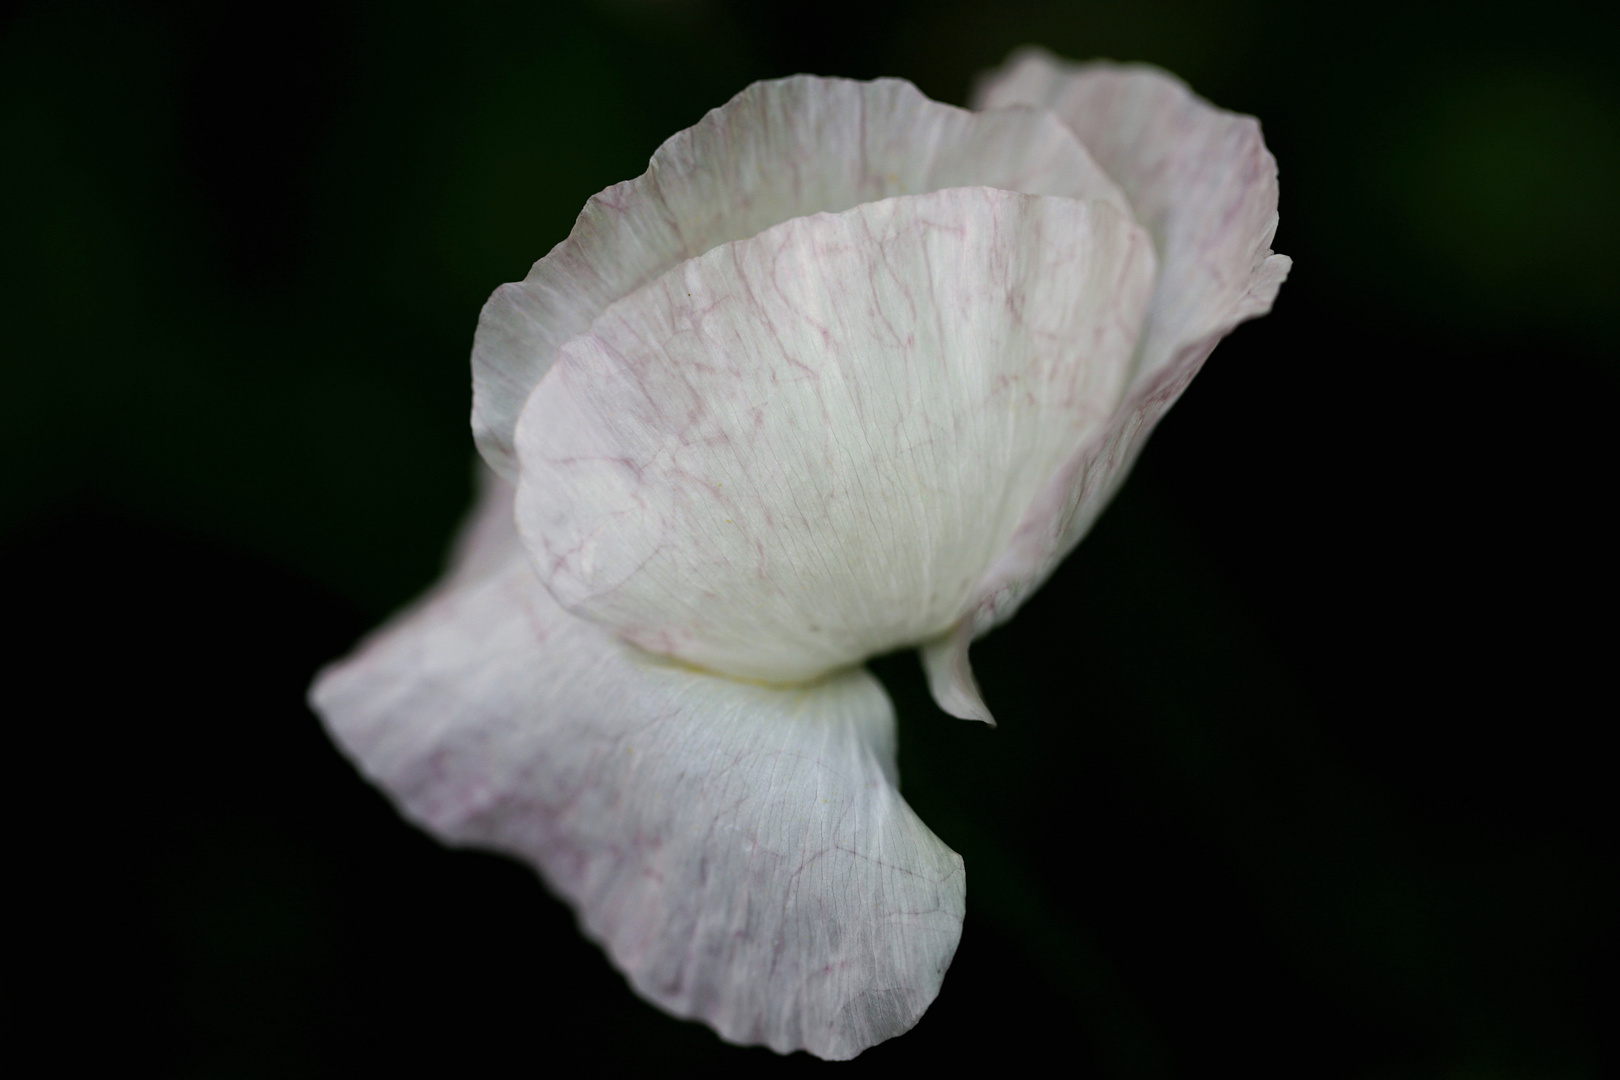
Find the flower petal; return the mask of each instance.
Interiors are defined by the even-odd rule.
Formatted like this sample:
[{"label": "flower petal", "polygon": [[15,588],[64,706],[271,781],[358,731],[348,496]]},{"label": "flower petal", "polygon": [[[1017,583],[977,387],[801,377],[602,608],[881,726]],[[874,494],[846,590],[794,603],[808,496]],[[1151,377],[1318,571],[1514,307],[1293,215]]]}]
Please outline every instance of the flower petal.
[{"label": "flower petal", "polygon": [[974,626],[972,619],[963,619],[948,635],[924,644],[920,651],[931,694],[942,711],[961,719],[977,720],[996,727],[992,714],[984,702],[970,664],[968,651]]},{"label": "flower petal", "polygon": [[805,679],[948,631],[966,609],[976,582],[1007,543],[1051,470],[1108,421],[1120,398],[1154,274],[1150,240],[1109,203],[1023,195],[987,188],[958,188],[794,220],[700,256],[608,309],[588,333],[570,341],[526,408],[517,435],[523,470],[517,505],[522,534],[553,596],[644,648],[731,675],[782,683]]},{"label": "flower petal", "polygon": [[645,175],[608,189],[588,202],[569,237],[536,264],[524,280],[497,289],[481,315],[473,353],[475,437],[486,460],[508,479],[516,479],[512,435],[522,406],[567,339],[585,331],[607,306],[688,258],[798,216],[848,209],[863,202],[960,186],[984,185],[1029,193],[1111,200],[1125,208],[1124,198],[1062,123],[1046,112],[1019,106],[977,114],[931,101],[903,79],[865,81],[796,76],[752,85],[693,127],[670,138],[654,155]]},{"label": "flower petal", "polygon": [[1292,262],[1269,250],[1278,222],[1276,166],[1255,119],[1214,108],[1169,74],[1142,65],[1072,64],[1030,48],[982,81],[975,96],[979,105],[997,108],[1019,103],[1049,107],[1067,122],[1130,199],[1138,220],[1151,231],[1159,257],[1159,272],[1127,395],[1115,417],[1056,470],[1010,543],[977,588],[971,631],[944,638],[929,666],[949,687],[935,693],[966,694],[970,688],[961,682],[968,641],[1008,617],[1080,540],[1123,478],[1159,417],[1174,403],[1221,338],[1241,322],[1267,313]]},{"label": "flower petal", "polygon": [[1039,49],[1026,49],[982,82],[974,96],[979,107],[1000,108],[1021,104],[1050,108],[1072,128],[1103,169],[1123,188],[1139,221],[1153,234],[1161,266],[1135,376],[1140,382],[1209,349],[1238,323],[1268,312],[1291,261],[1269,250],[1278,222],[1277,163],[1264,145],[1257,119],[1222,110],[1197,97],[1176,77],[1150,66],[1063,62]]},{"label": "flower petal", "polygon": [[861,669],[792,692],[736,683],[657,662],[558,608],[519,552],[511,531],[511,491],[497,484],[470,533],[476,571],[460,575],[321,675],[310,695],[333,735],[369,777],[397,800],[404,814],[447,841],[513,853],[539,868],[643,996],[677,1015],[703,1019],[732,1041],[845,1059],[912,1026],[935,997],[959,939],[965,892],[962,862],[919,821],[895,790],[893,711],[880,685]]}]

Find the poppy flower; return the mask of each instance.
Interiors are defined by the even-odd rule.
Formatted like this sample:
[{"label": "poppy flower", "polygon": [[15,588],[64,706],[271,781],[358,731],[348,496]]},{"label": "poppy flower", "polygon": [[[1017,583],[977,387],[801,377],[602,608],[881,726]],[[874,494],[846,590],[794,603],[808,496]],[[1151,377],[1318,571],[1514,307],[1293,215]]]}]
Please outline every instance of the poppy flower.
[{"label": "poppy flower", "polygon": [[1269,308],[1290,262],[1269,250],[1277,221],[1276,168],[1253,119],[1219,111],[1155,68],[1067,63],[1028,51],[981,82],[976,111],[934,103],[905,81],[795,77],[754,84],[658,149],[645,174],[592,197],[568,238],[485,305],[473,346],[473,432],[489,472],[442,583],[318,677],[310,698],[336,741],[409,819],[448,843],[505,851],[535,866],[641,995],[677,1016],[702,1019],[729,1041],[845,1059],[912,1027],[936,996],[960,937],[966,882],[964,863],[919,820],[898,793],[893,706],[862,661],[902,647],[920,648],[936,702],[955,717],[991,720],[967,661],[971,641],[1011,615],[1087,531],[1151,430],[1225,333]]}]

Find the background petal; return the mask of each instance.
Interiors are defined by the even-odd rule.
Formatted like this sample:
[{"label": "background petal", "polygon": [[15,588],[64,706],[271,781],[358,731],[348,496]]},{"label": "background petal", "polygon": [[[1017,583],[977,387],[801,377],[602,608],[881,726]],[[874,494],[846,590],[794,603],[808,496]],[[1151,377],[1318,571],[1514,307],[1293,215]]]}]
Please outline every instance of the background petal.
[{"label": "background petal", "polygon": [[[1116,416],[1055,472],[1013,539],[979,587],[973,632],[981,633],[1009,616],[1083,536],[1125,475],[1160,416],[1174,403],[1219,341],[1240,322],[1267,313],[1292,262],[1269,249],[1277,226],[1277,170],[1254,118],[1220,110],[1199,98],[1174,76],[1149,66],[1064,62],[1039,49],[1025,49],[979,82],[974,101],[990,109],[1020,103],[1050,107],[1075,131],[1099,163],[1123,188],[1139,221],[1151,232],[1159,257],[1159,271],[1126,398]],[[930,672],[963,671],[966,665],[941,658],[930,663]],[[972,635],[955,635],[952,648],[965,650]]]},{"label": "background petal", "polygon": [[1094,158],[1123,189],[1139,221],[1151,232],[1160,257],[1160,272],[1141,345],[1136,375],[1139,382],[1210,347],[1239,322],[1268,312],[1291,261],[1269,251],[1278,223],[1277,169],[1255,118],[1221,110],[1198,97],[1175,76],[1151,66],[1066,62],[1038,49],[1025,49],[980,82],[974,97],[978,108],[998,108],[1021,104],[1049,107],[1074,131]]},{"label": "background petal", "polygon": [[792,221],[698,257],[610,308],[588,334],[570,341],[526,409],[517,434],[523,469],[517,509],[524,538],[554,596],[647,649],[739,676],[784,682],[803,679],[948,631],[966,609],[974,585],[1006,544],[1050,471],[1114,414],[1152,282],[1153,258],[1147,234],[1108,203],[1022,195],[986,188],[955,188]]},{"label": "background petal", "polygon": [[487,461],[510,480],[516,477],[511,438],[523,403],[549,367],[562,343],[585,330],[608,305],[694,255],[807,213],[840,211],[875,199],[978,184],[1028,193],[1107,199],[1125,207],[1124,198],[1060,121],[1023,105],[978,114],[929,100],[908,82],[891,78],[865,82],[802,75],[752,85],[698,124],[671,137],[654,155],[645,174],[605,190],[587,203],[568,238],[537,263],[523,281],[498,288],[482,311],[473,354],[475,438]]},{"label": "background petal", "polygon": [[862,669],[792,692],[741,684],[653,662],[556,606],[512,540],[510,490],[496,484],[469,532],[472,567],[321,675],[310,696],[337,741],[408,816],[446,841],[510,852],[539,868],[643,996],[678,1015],[703,1019],[730,1041],[843,1059],[910,1028],[936,996],[960,936],[966,886],[962,863],[910,810],[895,789],[893,709],[880,685]]}]

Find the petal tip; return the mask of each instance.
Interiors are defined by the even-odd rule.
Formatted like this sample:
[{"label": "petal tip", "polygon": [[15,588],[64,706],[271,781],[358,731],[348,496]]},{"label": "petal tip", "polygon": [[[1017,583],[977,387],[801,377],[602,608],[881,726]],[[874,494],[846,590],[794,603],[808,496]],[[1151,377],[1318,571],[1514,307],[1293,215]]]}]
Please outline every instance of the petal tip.
[{"label": "petal tip", "polygon": [[922,647],[921,653],[932,696],[941,710],[959,719],[979,721],[993,728],[997,725],[983,698],[971,668],[968,652],[974,621],[970,618],[963,620],[951,634]]}]

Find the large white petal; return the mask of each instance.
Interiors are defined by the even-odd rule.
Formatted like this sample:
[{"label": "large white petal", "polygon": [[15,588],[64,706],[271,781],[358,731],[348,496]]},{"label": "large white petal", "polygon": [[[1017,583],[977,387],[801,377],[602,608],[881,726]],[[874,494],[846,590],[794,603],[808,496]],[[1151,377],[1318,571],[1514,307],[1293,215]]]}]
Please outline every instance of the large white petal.
[{"label": "large white petal", "polygon": [[1160,267],[1126,398],[1114,419],[1058,468],[1004,552],[978,586],[975,614],[924,656],[936,696],[941,699],[977,698],[965,658],[970,639],[1010,616],[1084,535],[1124,476],[1158,419],[1177,399],[1222,337],[1241,322],[1268,312],[1292,263],[1269,249],[1277,226],[1277,170],[1255,119],[1214,108],[1169,74],[1144,65],[1072,64],[1030,48],[980,84],[975,103],[992,108],[1021,103],[1051,108],[1075,131],[1098,162],[1123,188],[1139,221],[1153,234]]},{"label": "large white petal", "polygon": [[1030,193],[1125,201],[1117,188],[1089,158],[1066,127],[1046,112],[1021,106],[978,114],[931,101],[905,81],[885,78],[871,82],[796,76],[753,85],[659,148],[642,177],[611,187],[588,202],[569,237],[533,266],[525,280],[498,288],[481,315],[473,353],[475,437],[487,461],[509,479],[516,479],[512,434],[523,403],[552,363],[561,344],[587,328],[607,306],[688,258],[800,215],[845,210],[863,202],[960,186],[983,185]]},{"label": "large white petal", "polygon": [[512,852],[539,868],[642,995],[677,1015],[704,1019],[730,1041],[843,1059],[910,1028],[934,998],[959,940],[965,889],[962,862],[917,819],[895,790],[893,711],[880,685],[860,669],[796,690],[774,690],[706,676],[653,660],[559,608],[534,576],[511,533],[511,491],[497,487],[461,548],[468,559],[440,590],[321,675],[311,697],[335,739],[408,816],[448,842]]},{"label": "large white petal", "polygon": [[810,678],[886,650],[946,634],[966,610],[976,583],[1010,539],[1053,469],[1108,422],[1119,402],[1154,273],[1147,234],[1107,202],[1022,195],[989,188],[958,188],[794,220],[697,257],[608,309],[588,333],[570,341],[526,408],[519,430],[519,526],[546,583],[562,602],[650,650],[733,675],[777,682]]}]

